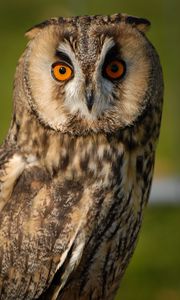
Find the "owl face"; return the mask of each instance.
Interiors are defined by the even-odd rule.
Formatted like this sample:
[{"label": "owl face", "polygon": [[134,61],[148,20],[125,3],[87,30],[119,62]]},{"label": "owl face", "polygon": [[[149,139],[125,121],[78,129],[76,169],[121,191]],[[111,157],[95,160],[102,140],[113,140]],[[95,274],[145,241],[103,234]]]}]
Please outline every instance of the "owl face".
[{"label": "owl face", "polygon": [[36,114],[39,121],[54,130],[64,132],[83,133],[91,131],[104,131],[109,132],[132,125],[146,108],[156,91],[157,74],[152,67],[155,60],[156,70],[159,63],[155,51],[145,36],[144,31],[149,24],[148,20],[127,17],[126,15],[114,15],[110,17],[84,17],[52,19],[33,28],[27,34],[30,40],[24,56],[23,67],[24,71],[23,80],[24,89],[29,106]]}]

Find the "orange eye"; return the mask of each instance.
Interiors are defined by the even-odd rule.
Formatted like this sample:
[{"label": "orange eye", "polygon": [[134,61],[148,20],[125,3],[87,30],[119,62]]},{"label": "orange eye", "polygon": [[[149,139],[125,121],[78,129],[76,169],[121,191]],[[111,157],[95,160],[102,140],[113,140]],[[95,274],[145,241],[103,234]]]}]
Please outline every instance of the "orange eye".
[{"label": "orange eye", "polygon": [[105,75],[111,79],[118,79],[123,76],[123,75],[125,72],[125,65],[123,61],[113,60],[115,61],[111,61],[105,68]]},{"label": "orange eye", "polygon": [[52,65],[52,74],[55,79],[59,81],[65,81],[71,78],[72,77],[72,73],[73,73],[71,68],[67,65],[65,63],[57,62]]}]

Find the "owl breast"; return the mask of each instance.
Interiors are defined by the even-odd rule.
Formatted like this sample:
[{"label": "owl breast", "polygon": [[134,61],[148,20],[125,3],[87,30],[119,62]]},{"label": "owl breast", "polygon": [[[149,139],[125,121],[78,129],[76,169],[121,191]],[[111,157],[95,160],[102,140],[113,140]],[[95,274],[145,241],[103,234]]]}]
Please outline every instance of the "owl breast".
[{"label": "owl breast", "polygon": [[[75,139],[68,136],[63,136],[61,141],[57,146],[55,153],[59,153],[59,157],[54,157],[54,144],[52,139],[47,150],[48,160],[55,166],[54,158],[58,166],[58,172],[50,185],[49,191],[55,207],[51,208],[53,202],[45,203],[46,211],[49,210],[50,218],[47,222],[58,224],[56,246],[53,251],[57,253],[62,245],[62,233],[67,236],[76,234],[68,257],[59,268],[49,290],[45,293],[59,292],[59,299],[99,299],[111,299],[118,287],[119,283],[135,247],[138,233],[140,228],[143,209],[148,198],[153,169],[154,154],[151,150],[152,146],[150,141],[144,148],[127,151],[126,146],[116,137],[97,135]],[[53,244],[52,235],[52,226],[48,232]],[[45,211],[41,218],[46,221],[47,216]],[[41,198],[40,205],[44,205]],[[57,289],[60,285],[64,289]]]},{"label": "owl breast", "polygon": [[[19,297],[23,294],[25,286],[27,290],[27,299],[48,297],[54,295],[60,299],[110,299],[115,294],[122,276],[134,249],[141,222],[142,211],[148,196],[151,181],[153,165],[153,152],[149,152],[151,147],[151,143],[147,144],[144,150],[136,148],[132,151],[127,151],[124,144],[117,137],[98,135],[75,138],[65,135],[61,135],[58,142],[56,136],[50,135],[47,145],[43,148],[44,158],[44,167],[40,164],[27,168],[21,176],[16,185],[10,202],[8,202],[3,211],[1,221],[1,239],[11,241],[6,247],[6,255],[2,256],[6,263],[1,271],[5,274],[10,271],[9,280],[4,279],[3,284],[5,288],[5,299],[16,294],[16,287],[19,286]],[[11,256],[17,261],[12,268]],[[42,294],[47,284],[49,288]],[[68,249],[68,255],[65,254]]]}]

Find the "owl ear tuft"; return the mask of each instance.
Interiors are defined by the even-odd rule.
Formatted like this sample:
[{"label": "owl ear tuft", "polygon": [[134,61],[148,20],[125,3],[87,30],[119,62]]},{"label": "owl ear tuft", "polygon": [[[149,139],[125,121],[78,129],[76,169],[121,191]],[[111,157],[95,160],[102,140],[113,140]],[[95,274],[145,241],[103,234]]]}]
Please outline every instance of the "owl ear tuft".
[{"label": "owl ear tuft", "polygon": [[37,27],[32,27],[34,28],[29,29],[25,34],[26,37],[30,40],[34,38],[38,33],[41,29]]},{"label": "owl ear tuft", "polygon": [[56,18],[52,18],[49,20],[47,20],[38,24],[26,31],[25,36],[29,39],[31,40],[32,39],[45,27],[51,24],[54,24],[57,19]]},{"label": "owl ear tuft", "polygon": [[127,16],[125,20],[126,23],[130,24],[134,27],[138,29],[140,31],[144,33],[147,32],[147,31],[149,28],[151,24],[149,20],[142,18],[140,18],[132,16]]}]

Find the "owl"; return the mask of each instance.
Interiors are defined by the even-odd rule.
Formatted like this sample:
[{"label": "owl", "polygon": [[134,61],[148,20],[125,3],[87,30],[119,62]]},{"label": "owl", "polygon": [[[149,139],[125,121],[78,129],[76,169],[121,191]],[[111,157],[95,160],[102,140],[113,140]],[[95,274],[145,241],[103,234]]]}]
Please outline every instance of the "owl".
[{"label": "owl", "polygon": [[150,24],[148,20],[123,14],[115,14],[110,16],[84,16],[68,18],[53,18],[34,27],[26,33],[29,41],[17,67],[14,84],[13,99],[14,103],[12,122],[6,138],[0,149],[0,299],[5,300],[43,299],[60,300],[113,300],[121,280],[135,248],[145,206],[147,202],[151,185],[157,140],[159,135],[162,108],[163,90],[162,71],[158,55],[145,34]]}]

